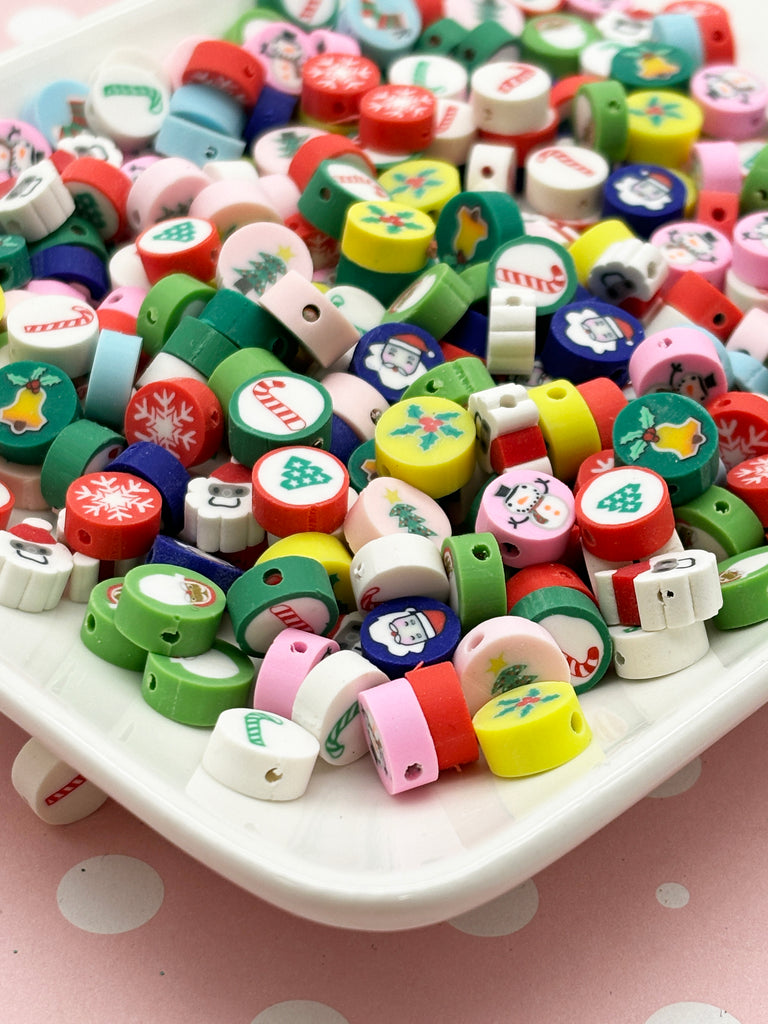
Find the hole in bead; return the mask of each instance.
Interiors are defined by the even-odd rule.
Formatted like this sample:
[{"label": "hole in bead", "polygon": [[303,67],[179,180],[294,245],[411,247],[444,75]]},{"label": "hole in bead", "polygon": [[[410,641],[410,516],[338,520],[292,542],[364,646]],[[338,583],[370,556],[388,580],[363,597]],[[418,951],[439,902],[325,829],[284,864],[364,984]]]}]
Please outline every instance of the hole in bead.
[{"label": "hole in bead", "polygon": [[547,397],[553,400],[558,401],[565,399],[567,395],[565,388],[558,386],[547,388]]},{"label": "hole in bead", "polygon": [[478,633],[471,639],[467,646],[468,650],[474,650],[481,645],[484,641],[484,634]]},{"label": "hole in bead", "polygon": [[437,34],[432,34],[427,38],[427,42],[429,46],[436,47],[440,46],[442,42],[441,36]]},{"label": "hole in bead", "polygon": [[625,663],[625,657],[619,652],[615,652],[615,660],[618,665],[623,666]]},{"label": "hole in bead", "polygon": [[719,312],[712,317],[712,323],[717,326],[721,326],[725,324],[727,319],[725,313]]},{"label": "hole in bead", "polygon": [[478,560],[483,561],[489,558],[491,553],[488,547],[481,544],[473,545],[472,552],[473,557]]},{"label": "hole in bead", "polygon": [[442,389],[442,384],[439,380],[433,379],[429,379],[426,383],[425,388],[429,393],[434,394]]},{"label": "hole in bead", "polygon": [[281,772],[276,768],[271,768],[266,772],[264,777],[265,781],[272,784],[279,781],[283,777]]},{"label": "hole in bead", "polygon": [[657,265],[653,261],[647,265],[646,272],[647,276],[652,279],[656,276],[658,269]]},{"label": "hole in bead", "polygon": [[495,172],[493,167],[490,165],[486,165],[481,168],[481,176],[487,179],[493,177]]},{"label": "hole in bead", "polygon": [[577,734],[582,732],[584,728],[584,720],[582,715],[577,712],[573,712],[570,723],[572,731]]},{"label": "hole in bead", "polygon": [[314,323],[318,321],[320,317],[320,310],[316,305],[308,304],[302,308],[302,318],[309,323]]},{"label": "hole in bead", "polygon": [[711,210],[711,214],[712,219],[718,222],[723,222],[726,218],[726,211],[721,207],[716,207]]},{"label": "hole in bead", "polygon": [[329,201],[332,195],[331,190],[327,186],[323,186],[319,191],[319,198],[324,201]]},{"label": "hole in bead", "polygon": [[475,50],[471,46],[464,51],[464,59],[471,62],[475,60],[477,55]]},{"label": "hole in bead", "polygon": [[149,674],[146,679],[147,690],[153,691],[156,690],[157,684],[156,678],[153,674]]},{"label": "hole in bead", "polygon": [[672,341],[669,337],[665,337],[658,342],[658,347],[664,347],[666,348],[672,346]]},{"label": "hole in bead", "polygon": [[517,558],[520,554],[520,549],[515,545],[509,542],[505,542],[501,545],[503,550],[506,555],[512,558]]},{"label": "hole in bead", "polygon": [[405,768],[404,777],[407,781],[412,781],[420,776],[423,770],[422,765],[418,763],[414,763]]},{"label": "hole in bead", "polygon": [[275,586],[281,583],[283,579],[282,573],[277,569],[267,569],[262,578],[264,585]]},{"label": "hole in bead", "polygon": [[179,642],[180,636],[178,630],[165,630],[160,634],[160,638],[164,643],[172,646]]},{"label": "hole in bead", "polygon": [[512,394],[503,394],[499,402],[499,406],[502,408],[515,408],[517,405],[517,398]]},{"label": "hole in bead", "polygon": [[307,649],[306,643],[302,641],[296,641],[290,644],[290,648],[291,652],[301,654],[306,653]]},{"label": "hole in bead", "polygon": [[724,500],[717,500],[714,505],[715,511],[721,514],[725,514],[730,511],[730,507],[728,502]]},{"label": "hole in bead", "polygon": [[87,614],[85,621],[85,627],[87,632],[93,633],[96,628],[96,622],[95,618],[93,614]]},{"label": "hole in bead", "polygon": [[156,308],[150,307],[145,311],[144,315],[147,322],[154,325],[158,322],[158,312]]},{"label": "hole in bead", "polygon": [[80,529],[77,534],[79,542],[84,545],[89,545],[91,542],[91,536],[86,530]]}]

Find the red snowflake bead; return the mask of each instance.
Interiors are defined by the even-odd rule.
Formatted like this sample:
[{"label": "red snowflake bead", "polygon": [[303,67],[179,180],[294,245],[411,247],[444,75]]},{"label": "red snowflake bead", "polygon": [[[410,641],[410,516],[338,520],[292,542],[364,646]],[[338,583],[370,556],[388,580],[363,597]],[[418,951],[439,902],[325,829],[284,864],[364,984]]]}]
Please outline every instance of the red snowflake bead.
[{"label": "red snowflake bead", "polygon": [[258,59],[243,48],[233,43],[221,40],[210,39],[199,42],[194,48],[182,74],[182,84],[203,84],[228,94],[245,106],[254,106],[263,87],[265,76],[262,66]]},{"label": "red snowflake bead", "polygon": [[412,85],[384,84],[369,90],[363,97],[360,104],[359,135],[361,146],[387,153],[413,153],[425,149],[434,139],[436,116],[436,98],[428,89]]},{"label": "red snowflake bead", "polygon": [[141,557],[149,550],[161,527],[162,497],[153,485],[130,473],[104,471],[81,475],[68,486],[65,502],[64,538],[70,549],[103,561],[109,561]]},{"label": "red snowflake bead", "polygon": [[362,55],[331,53],[324,53],[312,57],[303,64],[302,73],[301,107],[305,114],[322,122],[335,125],[357,121],[360,103],[364,95],[372,88],[380,84],[381,74],[376,64]]},{"label": "red snowflake bead", "polygon": [[224,421],[221,405],[212,390],[205,384],[193,378],[180,377],[148,383],[139,389],[131,398],[126,409],[123,432],[129,444],[140,442],[152,442],[173,453],[185,467],[199,465],[215,455],[222,440]]}]

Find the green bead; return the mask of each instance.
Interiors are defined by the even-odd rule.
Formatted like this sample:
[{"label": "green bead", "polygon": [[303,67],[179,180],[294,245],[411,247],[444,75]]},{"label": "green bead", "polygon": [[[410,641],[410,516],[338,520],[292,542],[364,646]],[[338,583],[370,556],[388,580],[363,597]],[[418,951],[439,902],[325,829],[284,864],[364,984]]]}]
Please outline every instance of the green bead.
[{"label": "green bead", "polygon": [[205,576],[190,569],[162,563],[137,566],[126,574],[115,614],[115,626],[126,638],[149,652],[184,657],[200,654],[208,650],[213,643],[226,605],[224,591]]},{"label": "green bead", "polygon": [[693,58],[684,50],[679,47],[662,42],[646,41],[641,44],[622,48],[614,57],[611,64],[610,77],[629,89],[646,89],[657,88],[686,90],[691,76],[696,68]]},{"label": "green bead", "polygon": [[513,59],[517,53],[519,40],[497,21],[490,19],[482,22],[468,32],[464,31],[463,37],[450,56],[464,65],[470,73],[480,66],[492,60],[504,59],[504,54],[509,53],[509,59]]},{"label": "green bead", "polygon": [[613,444],[615,465],[637,465],[653,470],[666,480],[673,506],[686,504],[702,494],[715,482],[719,466],[719,448],[717,427],[712,417],[701,404],[681,393],[648,393],[630,401],[617,415],[613,429]]},{"label": "green bead", "polygon": [[439,262],[421,273],[415,282],[393,301],[382,318],[382,322],[405,322],[422,328],[438,339],[442,338],[462,317],[473,300],[473,292],[450,265]]},{"label": "green bead", "polygon": [[137,319],[136,333],[141,336],[145,353],[151,357],[157,354],[184,317],[190,316],[197,317],[216,292],[215,288],[203,283],[189,275],[181,273],[166,276],[150,288],[141,305]]},{"label": "green bead", "polygon": [[8,234],[0,237],[0,287],[5,290],[9,290],[23,287],[31,280],[32,276],[30,256],[26,240],[20,235]]},{"label": "green bead", "polygon": [[435,237],[438,259],[458,269],[470,264],[488,261],[502,243],[508,242],[525,234],[523,219],[518,204],[512,196],[501,192],[464,191],[450,199],[441,210],[436,226]]},{"label": "green bead", "polygon": [[444,17],[430,23],[420,36],[414,47],[414,52],[427,54],[452,55],[453,50],[458,47],[467,34],[466,28],[452,18]]},{"label": "green bead", "polygon": [[280,336],[280,326],[267,310],[258,303],[252,301],[234,289],[222,288],[217,291],[199,314],[199,319],[224,335],[239,349],[255,347],[274,350]]},{"label": "green bead", "polygon": [[86,419],[77,419],[63,428],[49,447],[41,467],[40,486],[42,495],[52,508],[59,509],[65,507],[67,487],[79,476],[102,469],[126,447],[126,441],[124,437],[102,424]]},{"label": "green bead", "polygon": [[488,261],[483,261],[460,268],[458,273],[462,283],[468,287],[472,296],[470,306],[479,303],[486,305],[488,296]]},{"label": "green bead", "polygon": [[741,497],[722,487],[713,484],[700,496],[675,508],[675,521],[677,531],[685,548],[699,548],[712,552],[719,561],[760,545],[765,541],[765,534],[759,518]]},{"label": "green bead", "polygon": [[601,153],[610,163],[622,161],[626,155],[629,142],[629,125],[626,93],[620,83],[611,80],[583,84],[576,93],[572,114],[577,140]]},{"label": "green bead", "polygon": [[723,605],[712,621],[717,628],[725,630],[754,624],[768,619],[768,602],[765,597],[768,590],[768,546],[761,545],[719,562],[718,567]]},{"label": "green bead", "polygon": [[62,430],[80,416],[80,406],[74,385],[68,376],[55,365],[34,361],[17,361],[0,368],[0,455],[12,462],[34,465],[42,464],[48,449]]},{"label": "green bead", "polygon": [[70,245],[83,247],[97,255],[102,261],[106,262],[108,258],[108,252],[104,241],[93,223],[83,217],[73,214],[57,229],[29,247],[30,254],[34,254],[50,247],[60,245]]},{"label": "green bead", "polygon": [[450,605],[460,619],[463,633],[467,632],[487,619],[507,614],[505,572],[497,539],[493,534],[484,532],[478,533],[472,532],[445,538],[441,550],[444,564],[450,583]]},{"label": "green bead", "polygon": [[371,270],[353,262],[341,252],[337,264],[335,285],[351,285],[369,293],[387,307],[392,302],[419,277],[423,270],[403,273],[393,273]]},{"label": "green bead", "polygon": [[521,37],[522,59],[545,68],[556,80],[580,72],[580,56],[586,46],[601,39],[601,33],[592,23],[582,18],[558,13],[531,18],[524,27]]},{"label": "green bead", "polygon": [[141,692],[147,704],[167,718],[192,726],[212,727],[221,713],[230,708],[247,706],[254,675],[254,666],[251,660],[234,645],[216,638],[209,650],[196,656],[181,658],[151,653],[146,656]]},{"label": "green bead", "polygon": [[751,166],[743,180],[739,200],[739,207],[741,215],[768,209],[768,145],[766,145],[753,157]]},{"label": "green bead", "polygon": [[371,438],[356,446],[347,462],[347,466],[351,487],[358,493],[373,479],[377,476],[376,468],[375,439]]},{"label": "green bead", "polygon": [[313,558],[298,555],[266,560],[248,570],[231,585],[227,597],[229,614],[235,637],[241,649],[249,654],[260,657],[264,655],[273,639],[285,628],[307,628],[319,635],[327,635],[336,623],[339,611],[328,574],[320,563]]},{"label": "green bead", "polygon": [[475,356],[467,356],[447,361],[426,371],[407,388],[402,396],[402,400],[431,395],[446,398],[466,408],[471,394],[496,386],[495,381],[480,358]]},{"label": "green bead", "polygon": [[367,164],[359,157],[346,155],[339,158],[323,160],[316,168],[298,200],[298,212],[314,227],[337,240],[341,238],[349,208],[358,201],[384,201],[390,198],[385,186],[372,177]]},{"label": "green bead", "polygon": [[224,334],[195,316],[184,316],[171,334],[163,347],[162,352],[177,357],[201,374],[207,379],[221,362],[239,350]]},{"label": "green bead", "polygon": [[572,675],[571,682],[578,695],[590,689],[605,675],[611,664],[613,656],[613,642],[607,625],[592,599],[579,590],[565,586],[548,586],[524,596],[510,608],[509,614],[526,618],[541,625],[550,632],[567,658]]},{"label": "green bead", "polygon": [[236,389],[245,381],[272,372],[286,372],[288,368],[279,358],[266,348],[244,348],[234,352],[217,365],[209,377],[207,383],[220,402],[224,415],[228,417],[229,404]]},{"label": "green bead", "polygon": [[147,651],[125,637],[117,628],[114,622],[115,612],[123,583],[123,578],[111,578],[98,583],[91,591],[80,633],[81,640],[86,648],[101,659],[119,667],[134,671],[142,671],[147,657]]},{"label": "green bead", "polygon": [[248,35],[248,29],[251,23],[257,23],[261,21],[279,21],[284,19],[282,13],[268,6],[253,6],[237,18],[222,34],[222,38],[226,41],[241,45],[245,42]]}]

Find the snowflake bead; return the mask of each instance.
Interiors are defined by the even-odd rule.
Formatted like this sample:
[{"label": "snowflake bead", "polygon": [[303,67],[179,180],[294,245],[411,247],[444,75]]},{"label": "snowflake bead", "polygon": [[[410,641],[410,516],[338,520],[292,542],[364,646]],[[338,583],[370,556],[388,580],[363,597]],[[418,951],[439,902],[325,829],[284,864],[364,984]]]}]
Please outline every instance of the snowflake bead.
[{"label": "snowflake bead", "polygon": [[159,491],[150,484],[136,476],[127,473],[106,471],[86,474],[75,479],[67,489],[64,522],[64,538],[71,549],[101,560],[114,560],[139,557],[147,552],[160,529],[162,501]]}]

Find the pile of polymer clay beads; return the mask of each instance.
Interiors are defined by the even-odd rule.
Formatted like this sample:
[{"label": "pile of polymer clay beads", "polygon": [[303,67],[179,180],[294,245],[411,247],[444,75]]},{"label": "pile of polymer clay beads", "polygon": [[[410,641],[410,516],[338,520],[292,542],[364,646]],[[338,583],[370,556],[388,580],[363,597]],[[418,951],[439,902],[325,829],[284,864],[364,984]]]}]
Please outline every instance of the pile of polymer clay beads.
[{"label": "pile of polymer clay beads", "polygon": [[[9,145],[0,198],[0,253],[8,363],[0,372],[1,604],[31,612],[52,611],[63,597],[86,605],[81,637],[89,652],[140,675],[142,695],[157,712],[186,725],[213,728],[202,766],[221,783],[253,797],[283,801],[303,794],[318,757],[338,767],[369,753],[388,792],[410,790],[483,756],[493,773],[512,778],[556,767],[585,750],[591,734],[577,699],[609,671],[637,680],[685,669],[708,651],[707,620],[729,629],[767,619],[764,479],[768,428],[763,336],[768,307],[766,88],[737,65],[727,13],[716,4],[678,1],[654,17],[620,0],[522,0],[472,14],[404,0],[386,11],[364,0],[336,9],[252,9],[220,39],[189,37],[160,64],[131,49],[105,55],[88,82],[53,81],[4,126]],[[13,506],[50,515],[10,524]]]}]

